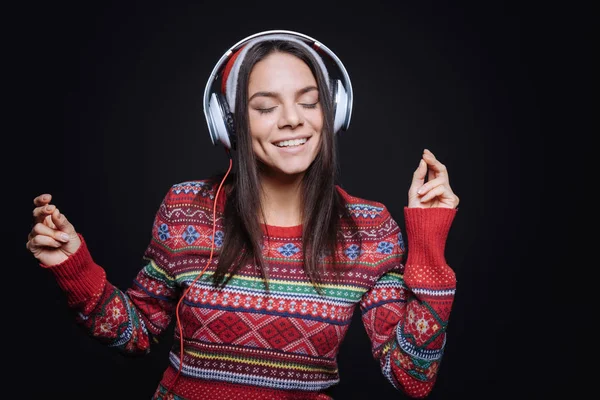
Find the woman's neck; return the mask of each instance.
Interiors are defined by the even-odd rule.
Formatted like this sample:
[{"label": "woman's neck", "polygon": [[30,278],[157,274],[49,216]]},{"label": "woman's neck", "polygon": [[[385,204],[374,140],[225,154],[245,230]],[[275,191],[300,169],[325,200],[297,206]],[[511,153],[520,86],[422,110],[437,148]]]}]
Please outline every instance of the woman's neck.
[{"label": "woman's neck", "polygon": [[263,221],[261,215],[261,222],[273,226],[296,226],[302,223],[301,213],[302,207],[302,195],[301,190],[302,176],[288,176],[283,181],[282,179],[263,175],[261,178],[261,185],[262,189],[261,196],[261,201],[265,216]]}]

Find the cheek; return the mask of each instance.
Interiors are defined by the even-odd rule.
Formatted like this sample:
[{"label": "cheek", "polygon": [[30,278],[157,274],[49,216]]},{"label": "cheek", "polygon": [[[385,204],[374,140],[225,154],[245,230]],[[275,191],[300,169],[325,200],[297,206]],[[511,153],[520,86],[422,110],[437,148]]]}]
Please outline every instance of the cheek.
[{"label": "cheek", "polygon": [[268,119],[262,116],[249,117],[249,123],[251,142],[251,146],[253,150],[256,155],[260,155],[265,153],[266,149],[265,147],[270,138],[272,129]]},{"label": "cheek", "polygon": [[250,132],[252,133],[252,137],[258,139],[262,137],[266,137],[271,130],[272,130],[276,120],[275,117],[267,114],[263,115],[257,114],[259,113],[251,112],[249,118],[249,122]]},{"label": "cheek", "polygon": [[317,139],[314,144],[313,146],[314,146],[315,155],[321,151],[322,141],[322,135],[320,132],[315,139]]},{"label": "cheek", "polygon": [[319,133],[322,131],[323,126],[324,122],[324,118],[322,112],[319,110],[314,112],[307,115],[307,119],[310,123],[313,128]]}]

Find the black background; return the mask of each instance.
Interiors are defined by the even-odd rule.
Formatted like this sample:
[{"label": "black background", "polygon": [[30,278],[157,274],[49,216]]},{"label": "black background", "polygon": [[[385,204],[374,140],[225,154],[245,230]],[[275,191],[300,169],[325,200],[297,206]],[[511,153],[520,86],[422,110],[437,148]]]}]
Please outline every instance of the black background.
[{"label": "black background", "polygon": [[[564,85],[557,71],[568,48],[563,40],[570,14],[547,3],[399,3],[372,1],[351,5],[284,1],[277,3],[148,3],[24,3],[4,15],[12,27],[4,63],[12,68],[6,84],[12,89],[12,114],[19,122],[9,131],[16,146],[5,146],[6,178],[16,206],[6,213],[15,218],[7,245],[16,249],[10,269],[18,272],[6,287],[13,299],[8,313],[11,382],[8,389],[27,398],[112,399],[150,399],[167,364],[168,342],[161,343],[145,358],[128,359],[94,342],[78,328],[50,274],[40,268],[24,245],[31,226],[32,198],[50,192],[54,203],[86,238],[95,262],[105,267],[110,281],[125,290],[142,265],[142,254],[149,242],[154,213],[172,183],[204,178],[229,166],[225,151],[211,145],[202,109],[203,87],[217,59],[235,42],[258,31],[283,28],[306,33],[324,43],[341,58],[351,77],[355,94],[351,128],[340,137],[341,184],[352,195],[383,202],[403,227],[403,209],[412,174],[425,147],[429,149],[449,168],[450,184],[462,201],[446,246],[446,259],[456,272],[458,284],[445,355],[431,399],[541,398],[566,388],[571,368],[557,361],[556,311],[550,304],[554,287],[550,283],[555,246],[542,195],[548,189],[547,148],[552,144],[548,133],[559,124],[551,100]],[[357,313],[338,357],[341,380],[333,395],[336,399],[403,398],[382,376]]]}]

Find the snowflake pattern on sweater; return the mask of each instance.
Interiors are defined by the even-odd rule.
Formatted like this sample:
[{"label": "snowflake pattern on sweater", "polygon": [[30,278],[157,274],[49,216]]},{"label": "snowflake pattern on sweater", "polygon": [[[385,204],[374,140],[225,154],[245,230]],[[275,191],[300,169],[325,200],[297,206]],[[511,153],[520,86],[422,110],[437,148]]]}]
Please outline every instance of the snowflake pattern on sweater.
[{"label": "snowflake pattern on sweater", "polygon": [[[343,270],[337,280],[325,271],[322,296],[315,290],[303,269],[302,226],[288,227],[264,226],[263,254],[268,264],[270,293],[266,292],[262,277],[255,265],[244,265],[223,290],[212,287],[212,278],[223,242],[222,211],[217,208],[214,255],[204,274],[187,293],[179,311],[183,331],[184,355],[179,354],[179,332],[176,328],[170,363],[154,396],[162,399],[181,365],[181,374],[173,390],[180,399],[227,398],[254,393],[252,398],[329,398],[320,392],[339,382],[336,358],[356,307],[360,307],[363,323],[371,342],[373,356],[379,361],[382,372],[394,387],[415,398],[428,396],[434,385],[444,350],[447,325],[455,293],[456,277],[444,259],[444,246],[456,209],[426,209],[404,208],[409,250],[407,251],[400,228],[383,204],[352,196],[337,186],[358,229],[354,231],[342,221],[343,244],[338,244],[337,255]],[[153,339],[166,329],[175,317],[175,307],[179,298],[209,261],[213,234],[213,204],[217,188],[206,181],[190,181],[173,185],[164,198],[156,214],[152,229],[152,239],[144,254],[145,265],[135,278],[132,286],[123,292],[107,280],[105,270],[94,262],[81,233],[82,247],[64,263],[49,267],[67,296],[69,306],[77,310],[78,320],[94,338],[127,353],[148,353]]]}]

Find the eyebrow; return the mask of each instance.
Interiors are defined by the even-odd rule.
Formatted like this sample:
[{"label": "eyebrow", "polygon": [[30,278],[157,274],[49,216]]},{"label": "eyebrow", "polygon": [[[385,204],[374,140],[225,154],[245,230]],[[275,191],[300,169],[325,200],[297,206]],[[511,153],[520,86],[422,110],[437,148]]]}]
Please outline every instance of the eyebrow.
[{"label": "eyebrow", "polygon": [[[256,97],[279,97],[278,93],[274,92],[264,91],[260,91],[255,93],[247,100],[250,101]],[[306,87],[301,89],[296,92],[297,95],[300,95],[309,92],[313,90],[317,90],[319,89],[315,86],[308,86]]]}]

